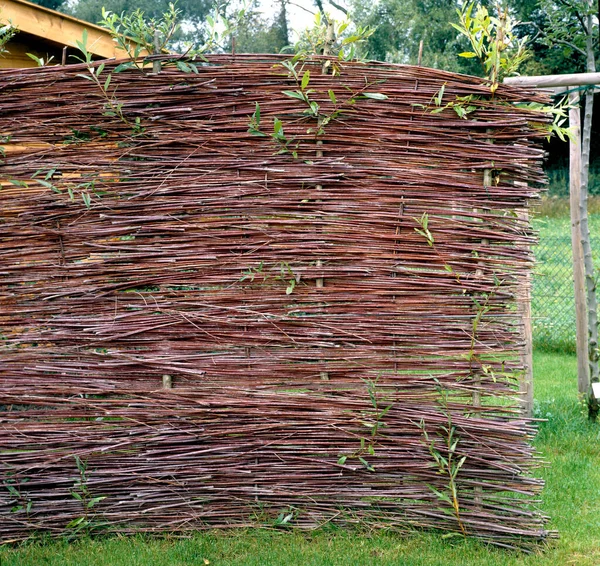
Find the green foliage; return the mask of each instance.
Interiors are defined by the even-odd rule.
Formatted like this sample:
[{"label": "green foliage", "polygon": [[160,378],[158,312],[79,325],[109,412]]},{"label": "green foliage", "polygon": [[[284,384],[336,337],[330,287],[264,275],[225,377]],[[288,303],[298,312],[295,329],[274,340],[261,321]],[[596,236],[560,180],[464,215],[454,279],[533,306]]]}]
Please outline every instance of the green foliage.
[{"label": "green foliage", "polygon": [[249,123],[248,133],[258,137],[269,137],[274,142],[277,149],[275,153],[277,155],[290,153],[295,160],[299,157],[297,151],[299,144],[295,139],[286,137],[281,120],[275,117],[273,121],[273,128],[271,132],[265,133],[261,128],[261,110],[257,101],[255,104],[255,111],[251,117]]},{"label": "green foliage", "polygon": [[497,5],[496,16],[491,15],[486,8],[479,4],[470,3],[464,6],[461,10],[457,10],[459,17],[459,24],[450,23],[456,30],[468,39],[472,50],[463,52],[458,55],[465,58],[477,58],[483,66],[484,72],[490,83],[490,89],[493,94],[504,78],[516,72],[521,64],[530,56],[525,47],[528,37],[518,38],[515,32],[516,23],[510,15],[508,8]]},{"label": "green foliage", "polygon": [[123,106],[116,96],[117,86],[111,86],[112,78],[112,73],[107,73],[105,77],[101,77],[105,67],[105,63],[101,63],[97,65],[93,62],[93,54],[87,48],[87,30],[84,30],[82,40],[76,42],[83,56],[80,60],[86,65],[88,74],[77,74],[77,76],[93,83],[98,87],[98,91],[100,95],[104,100],[104,108],[103,115],[109,117],[114,117],[128,126],[135,132],[139,127],[139,123],[130,121],[123,113]]},{"label": "green foliage", "polygon": [[[201,57],[204,53],[230,51],[232,38],[248,27],[248,7],[244,4],[238,9],[232,9],[227,5],[216,4],[211,11],[206,13],[198,23],[201,31],[194,35],[182,34],[181,23],[185,22],[187,28],[191,25],[189,19],[184,19],[185,11],[179,8],[179,4],[169,3],[165,11],[159,14],[154,11],[147,12],[141,9],[137,9],[131,13],[125,12],[118,13],[102,8],[102,17],[100,24],[108,30],[119,47],[125,51],[132,60],[138,59],[144,51],[148,53],[162,53],[166,51],[184,53],[190,58]],[[183,72],[196,72],[196,68],[192,63],[178,60],[172,62]],[[119,71],[132,67],[132,63],[123,65]]]},{"label": "green foliage", "polygon": [[[459,285],[460,283],[460,275],[454,271],[448,260],[439,250],[435,244],[435,239],[429,228],[429,216],[427,212],[425,212],[418,218],[413,217],[413,220],[417,223],[418,227],[413,228],[415,232],[424,238],[428,245],[434,252],[441,262],[445,271],[453,275]],[[441,95],[440,100],[441,102]]]},{"label": "green foliage", "polygon": [[[305,132],[318,138],[324,135],[326,127],[342,114],[354,108],[358,100],[373,100],[384,101],[388,98],[385,94],[371,91],[375,83],[370,83],[365,77],[365,86],[353,92],[348,89],[349,95],[344,98],[339,98],[331,88],[326,93],[320,93],[310,87],[311,74],[309,69],[305,69],[305,61],[311,58],[303,54],[298,54],[291,59],[282,62],[281,66],[287,71],[288,77],[296,82],[296,90],[283,90],[282,94],[300,102],[304,106],[303,115],[312,122]],[[273,132],[268,132],[261,128],[261,110],[259,104],[255,102],[255,111],[249,119],[248,132],[255,136],[271,138],[277,147],[275,154],[291,154],[295,160],[299,157],[300,142],[285,135],[283,122],[275,116],[273,123]],[[323,111],[323,104],[318,102],[317,98],[330,101],[334,107],[329,111]],[[326,60],[323,70],[327,70],[332,60]],[[334,73],[339,72],[339,68],[335,64],[331,67]]]},{"label": "green foliage", "polygon": [[447,420],[447,425],[441,426],[438,435],[442,442],[443,448],[438,447],[439,442],[429,436],[424,419],[418,425],[423,437],[423,441],[434,461],[440,475],[444,477],[447,483],[442,491],[431,485],[427,486],[438,499],[438,500],[449,505],[463,536],[467,536],[467,532],[461,517],[461,513],[457,481],[458,474],[467,459],[466,455],[460,456],[457,451],[460,439],[453,424],[451,415],[446,406],[444,410]]},{"label": "green foliage", "polygon": [[14,472],[8,471],[6,474],[6,478],[3,482],[3,486],[8,493],[9,500],[8,503],[13,506],[11,508],[11,513],[19,514],[24,513],[28,518],[33,506],[33,501],[29,495],[22,489],[23,485],[27,483],[30,478],[26,477],[20,479]]},{"label": "green foliage", "polygon": [[455,18],[456,10],[463,4],[458,0],[381,0],[377,2],[366,0],[352,0],[352,19],[361,25],[376,28],[372,35],[368,38],[363,48],[369,58],[396,63],[418,64],[419,42],[423,41],[422,65],[451,71],[475,73],[479,72],[470,60],[462,60],[457,57],[458,52],[465,50],[467,44],[456,33],[448,23]]},{"label": "green foliage", "polygon": [[414,228],[415,232],[420,235],[424,237],[430,247],[433,247],[434,243],[434,238],[431,233],[428,227],[429,220],[428,213],[424,212],[420,218],[413,218],[418,224],[420,228]]},{"label": "green foliage", "polygon": [[339,455],[337,462],[339,466],[346,466],[348,461],[355,459],[369,472],[375,472],[375,468],[368,460],[371,456],[375,456],[377,443],[379,442],[382,430],[387,424],[384,419],[393,406],[391,399],[385,396],[383,390],[378,386],[379,376],[374,379],[362,379],[366,386],[369,400],[371,407],[368,411],[364,411],[361,416],[361,423],[370,433],[366,436],[361,436],[359,448],[353,452]]},{"label": "green foliage", "polygon": [[18,31],[10,22],[5,23],[0,23],[0,57],[3,53],[7,53],[6,44],[15,36]]},{"label": "green foliage", "polygon": [[[125,16],[130,16],[136,11],[142,11],[146,18],[157,20],[170,11],[171,0],[80,0],[63,4],[61,9],[83,20],[95,23],[100,22],[103,18],[103,12],[108,12]],[[180,14],[180,19],[186,21],[186,31],[177,30],[173,38],[174,43],[178,42],[193,41],[199,45],[203,44],[206,36],[205,19],[213,7],[213,0],[178,0],[176,8]]]},{"label": "green foliage", "polygon": [[368,25],[358,25],[348,20],[339,22],[329,15],[324,15],[319,11],[315,15],[312,27],[306,29],[301,33],[298,42],[292,47],[297,59],[304,59],[311,56],[324,54],[337,56],[339,60],[352,60],[362,58],[365,52],[364,48],[367,41],[375,32],[375,27]]},{"label": "green foliage", "polygon": [[67,531],[69,532],[71,537],[83,534],[89,535],[93,531],[103,526],[103,524],[97,521],[95,509],[95,506],[106,498],[106,496],[93,496],[89,487],[89,474],[87,461],[81,460],[79,456],[75,456],[75,460],[77,468],[78,474],[72,489],[70,493],[73,498],[81,504],[82,510],[82,515],[70,521],[66,526]]},{"label": "green foliage", "polygon": [[39,67],[43,67],[48,65],[54,58],[53,56],[50,56],[47,60],[42,57],[38,57],[34,54],[30,53],[26,53],[27,56],[36,62],[36,63]]},{"label": "green foliage", "polygon": [[[522,23],[516,30],[521,37],[527,35],[533,38],[529,47],[534,54],[523,66],[522,73],[528,75],[558,74],[584,72],[586,68],[584,29],[584,17],[589,9],[586,0],[511,0],[510,5]],[[593,19],[594,49],[598,57],[597,26],[597,19]]]},{"label": "green foliage", "polygon": [[[558,137],[562,142],[574,139],[572,130],[568,126],[568,112],[572,107],[566,96],[553,105],[544,104],[531,102],[532,103],[518,103],[514,106],[532,111],[534,119],[530,122],[530,126],[544,132],[548,142],[554,136]],[[548,123],[540,122],[536,119],[541,113],[552,117],[552,121]]]},{"label": "green foliage", "polygon": [[[569,177],[568,164],[561,161],[557,161],[546,167],[545,171],[548,177],[548,196],[553,197],[568,198],[569,194]],[[596,159],[590,166],[588,193],[591,196],[600,196],[600,159]],[[597,208],[592,213],[598,213]],[[541,214],[548,215],[543,210]],[[588,203],[588,205],[597,204],[596,203]],[[550,216],[557,216],[555,213]],[[565,201],[561,201],[567,204],[569,203]]]},{"label": "green foliage", "polygon": [[262,260],[257,267],[252,267],[245,271],[243,273],[239,280],[241,282],[248,281],[252,284],[255,280],[259,280],[261,285],[265,285],[268,281],[279,282],[283,282],[286,286],[286,295],[292,294],[301,280],[300,274],[295,273],[290,265],[286,262],[281,262],[272,268],[265,270],[265,265]]},{"label": "green foliage", "polygon": [[162,53],[167,47],[180,27],[181,10],[177,9],[173,3],[169,3],[168,8],[160,17],[147,16],[140,8],[129,14],[124,12],[119,15],[106,9],[102,8],[102,18],[100,24],[110,32],[113,39],[122,50],[126,52],[131,59],[137,60],[144,49],[149,53]]},{"label": "green foliage", "polygon": [[[3,134],[5,135],[0,135],[0,144],[7,144],[11,141],[12,137],[12,135],[8,134]],[[6,155],[6,149],[4,145],[0,145],[0,158],[4,158]]]},{"label": "green foliage", "polygon": [[[587,0],[539,0],[539,7],[544,16],[542,23],[538,26],[539,32],[538,42],[550,50],[558,47],[565,58],[579,57],[581,62],[581,70],[585,72],[586,44],[586,39],[588,32],[592,35],[596,57],[598,48],[598,7],[595,1],[591,2]],[[592,23],[593,29],[587,31],[586,20],[589,13],[593,16]]]},{"label": "green foliage", "polygon": [[444,83],[438,92],[433,96],[428,104],[413,103],[412,106],[420,108],[432,114],[438,114],[448,109],[452,109],[458,117],[468,119],[469,115],[478,109],[477,101],[482,99],[474,94],[463,96],[455,96],[453,100],[443,103],[443,99],[446,83]]}]

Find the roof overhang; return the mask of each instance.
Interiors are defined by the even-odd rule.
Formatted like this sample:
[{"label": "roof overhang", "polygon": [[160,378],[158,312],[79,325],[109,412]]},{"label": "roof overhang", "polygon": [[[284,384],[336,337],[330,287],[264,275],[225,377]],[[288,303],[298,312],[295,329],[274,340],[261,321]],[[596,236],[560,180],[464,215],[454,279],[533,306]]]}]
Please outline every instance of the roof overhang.
[{"label": "roof overhang", "polygon": [[84,30],[87,30],[88,38],[86,47],[93,55],[103,58],[122,58],[128,55],[118,47],[107,30],[98,26],[23,0],[0,0],[0,17],[2,21],[9,22],[21,31],[32,34],[62,45],[77,48],[77,41],[81,42]]}]

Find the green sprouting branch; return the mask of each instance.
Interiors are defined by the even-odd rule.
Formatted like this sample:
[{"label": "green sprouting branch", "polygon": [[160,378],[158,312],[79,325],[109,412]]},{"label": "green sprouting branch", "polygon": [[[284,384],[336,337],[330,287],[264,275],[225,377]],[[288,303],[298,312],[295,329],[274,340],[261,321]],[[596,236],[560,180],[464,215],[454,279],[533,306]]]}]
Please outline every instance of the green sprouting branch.
[{"label": "green sprouting branch", "polygon": [[[492,309],[491,301],[494,297],[500,287],[504,284],[504,280],[499,279],[494,273],[494,287],[490,292],[481,294],[478,298],[472,298],[475,309],[475,315],[473,318],[471,332],[470,349],[467,355],[467,359],[469,362],[469,367],[471,376],[474,372],[473,364],[479,359],[475,352],[475,348],[477,341],[477,336],[482,322],[485,315],[489,313]],[[480,364],[484,374],[489,374],[495,382],[495,377],[491,369],[485,369],[483,364]]]},{"label": "green sprouting branch", "polygon": [[444,256],[436,246],[434,237],[429,228],[429,217],[427,212],[425,212],[418,218],[413,218],[419,227],[414,228],[415,232],[425,239],[429,247],[431,247],[434,252],[442,262],[444,270],[453,275],[460,284],[460,275],[454,271],[452,267]]},{"label": "green sprouting branch", "polygon": [[528,37],[518,38],[514,31],[517,23],[511,16],[507,7],[502,8],[498,2],[496,8],[497,16],[492,16],[484,6],[472,2],[457,10],[459,20],[459,24],[451,23],[453,27],[468,39],[472,50],[460,54],[463,58],[479,58],[489,82],[490,90],[493,95],[504,77],[515,73],[519,66],[531,55],[526,48]]},{"label": "green sprouting branch", "polygon": [[[458,450],[460,439],[456,427],[453,423],[448,401],[448,393],[436,378],[436,388],[440,395],[439,402],[443,413],[446,418],[446,424],[440,426],[437,435],[439,441],[431,437],[427,430],[425,420],[421,419],[417,426],[421,431],[423,442],[432,457],[440,475],[446,479],[445,489],[440,490],[430,485],[427,486],[437,498],[450,506],[449,513],[454,516],[463,536],[467,536],[467,531],[462,519],[458,483],[458,476],[467,459],[466,455],[460,455]],[[440,440],[443,447],[439,448]]]},{"label": "green sprouting branch", "polygon": [[[359,59],[361,48],[369,37],[375,32],[375,28],[368,26],[357,26],[348,20],[338,21],[326,14],[319,11],[315,14],[313,26],[304,30],[300,36],[298,41],[292,48],[295,54],[295,58],[304,59],[317,55],[336,53],[339,61],[346,61]],[[334,75],[339,73],[339,66],[331,65]],[[331,64],[326,64],[327,69]]]},{"label": "green sprouting branch", "polygon": [[474,103],[481,98],[475,95],[457,96],[454,99],[443,104],[443,100],[446,83],[444,83],[435,95],[433,95],[428,104],[412,103],[412,107],[418,107],[431,114],[437,114],[441,113],[445,110],[450,109],[454,111],[458,117],[465,119],[479,108]]},{"label": "green sprouting branch", "polygon": [[[316,90],[310,87],[311,75],[310,71],[299,67],[299,61],[291,59],[280,64],[288,71],[288,77],[296,82],[296,90],[285,90],[281,92],[286,96],[302,102],[306,107],[302,114],[309,119],[316,120],[316,127],[309,127],[305,132],[318,138],[324,135],[327,127],[331,122],[350,109],[355,108],[358,99],[387,100],[387,95],[369,90],[376,84],[365,79],[365,86],[355,91],[350,91],[350,95],[343,99],[339,99],[333,90],[329,89],[326,94],[327,98],[333,105],[333,109],[329,112],[323,112],[323,107],[314,97]],[[298,149],[301,142],[285,135],[283,122],[278,118],[274,118],[272,132],[268,132],[261,128],[261,109],[259,104],[255,101],[255,109],[248,123],[248,133],[261,137],[270,137],[278,147],[276,154],[290,153],[294,158],[298,158]]]},{"label": "green sprouting branch", "polygon": [[[516,74],[520,65],[531,56],[527,48],[528,37],[518,37],[515,31],[519,23],[512,18],[508,7],[496,3],[495,16],[480,4],[472,2],[463,5],[462,9],[457,10],[459,22],[450,24],[468,40],[472,49],[459,55],[468,58],[476,58],[481,62],[487,83],[493,96],[504,78]],[[534,103],[528,104],[514,104],[516,107],[527,108],[533,111],[530,125],[543,131],[549,138],[555,134],[562,140],[573,135],[571,131],[562,125],[567,121],[566,111],[568,106],[565,100],[553,106]],[[470,101],[457,98],[440,109],[433,110],[434,113],[451,107],[459,116],[470,109]],[[552,115],[552,122],[548,123],[546,116]],[[441,101],[437,106],[441,108]],[[507,101],[506,105],[513,105]]]},{"label": "green sprouting branch", "polygon": [[325,127],[349,108],[354,108],[358,99],[387,100],[388,96],[382,93],[368,91],[377,83],[369,82],[365,77],[365,86],[353,92],[346,98],[339,100],[333,90],[327,90],[327,96],[334,106],[333,110],[328,113],[322,112],[319,104],[312,96],[317,90],[309,88],[311,77],[310,70],[303,70],[303,65],[299,70],[298,66],[302,60],[296,57],[281,64],[288,72],[288,77],[296,81],[297,90],[285,90],[282,94],[303,102],[307,107],[304,111],[304,115],[317,120],[317,129],[310,128],[306,133],[313,133],[317,136],[322,136],[325,132]]},{"label": "green sprouting branch", "polygon": [[78,476],[70,493],[73,498],[81,503],[82,509],[82,515],[70,521],[66,526],[72,535],[87,534],[103,525],[96,520],[95,506],[106,498],[106,496],[93,496],[89,486],[89,474],[87,461],[79,459],[79,456],[75,456],[75,460],[78,472]]},{"label": "green sprouting branch", "polygon": [[240,282],[247,281],[254,282],[256,278],[261,280],[261,284],[265,284],[269,280],[277,282],[283,282],[286,286],[286,295],[292,294],[298,284],[301,280],[301,275],[294,272],[291,266],[286,262],[281,262],[275,267],[278,268],[278,273],[274,275],[270,272],[265,272],[265,265],[262,260],[257,267],[252,267],[245,271],[243,273],[239,280]]},{"label": "green sprouting branch", "polygon": [[300,144],[293,138],[288,138],[285,134],[281,120],[276,117],[274,118],[272,131],[267,133],[261,129],[261,111],[260,106],[257,101],[255,104],[255,110],[250,119],[248,126],[248,133],[260,137],[268,137],[276,144],[277,148],[276,155],[290,153],[296,159],[298,156],[297,150]]},{"label": "green sprouting branch", "polygon": [[10,508],[11,513],[20,513],[24,512],[28,518],[33,506],[33,500],[27,495],[22,492],[22,484],[28,482],[29,478],[18,479],[18,478],[14,476],[12,472],[7,472],[7,478],[3,482],[4,487],[8,492],[10,498],[8,503],[14,503],[13,507]]},{"label": "green sprouting branch", "polygon": [[[97,195],[96,184],[100,175],[96,174],[86,177],[90,180],[83,181],[79,183],[68,181],[59,182],[61,175],[56,166],[47,170],[41,169],[37,170],[32,176],[29,182],[36,182],[58,194],[62,194],[64,189],[73,203],[77,194],[79,194],[87,209],[91,209],[91,199],[93,193]],[[26,188],[28,186],[28,182],[17,180],[10,180],[12,184]]]},{"label": "green sprouting branch", "polygon": [[382,397],[378,387],[378,382],[380,375],[375,379],[363,379],[367,389],[371,409],[361,422],[371,433],[367,437],[361,436],[359,449],[350,454],[345,454],[340,456],[337,463],[343,466],[348,459],[356,458],[364,468],[373,473],[376,469],[370,464],[367,458],[375,455],[375,447],[381,435],[381,431],[387,424],[384,419],[393,406],[390,400]]},{"label": "green sprouting branch", "polygon": [[77,76],[93,83],[97,86],[101,96],[105,102],[103,116],[116,117],[122,122],[133,129],[135,128],[135,123],[130,122],[124,115],[122,110],[123,104],[117,99],[116,95],[117,87],[111,87],[112,73],[108,73],[105,78],[100,79],[105,67],[104,62],[95,67],[93,60],[93,54],[87,48],[87,43],[88,37],[87,30],[83,30],[82,41],[75,41],[84,58],[78,58],[87,66],[88,74],[78,74]]},{"label": "green sprouting branch", "polygon": [[[515,106],[522,109],[531,110],[533,119],[529,123],[530,126],[545,133],[548,141],[555,135],[562,141],[570,140],[575,141],[573,130],[564,124],[568,124],[568,111],[574,107],[569,101],[567,95],[553,105],[532,102],[528,103],[516,103]],[[552,122],[541,122],[534,118],[540,115],[551,116]]]},{"label": "green sprouting branch", "polygon": [[10,21],[5,23],[0,23],[0,55],[9,52],[6,48],[7,43],[18,33],[18,30]]},{"label": "green sprouting branch", "polygon": [[446,478],[446,485],[444,490],[440,490],[430,485],[427,486],[439,500],[450,505],[452,513],[456,520],[462,534],[466,536],[467,532],[462,519],[457,481],[458,475],[468,456],[459,456],[457,450],[460,439],[456,433],[456,428],[452,423],[451,415],[447,412],[447,424],[441,428],[443,434],[438,435],[443,439],[444,448],[440,450],[435,440],[429,436],[423,418],[418,425],[422,433],[424,442],[438,469],[438,473]]},{"label": "green sprouting branch", "polygon": [[39,67],[43,67],[48,65],[54,58],[54,56],[50,56],[49,58],[45,59],[43,57],[39,57],[34,54],[30,53],[26,53],[26,55],[30,58],[35,61],[38,66]]},{"label": "green sprouting branch", "polygon": [[110,33],[114,41],[122,51],[126,52],[131,60],[132,66],[143,67],[137,62],[144,51],[148,54],[158,54],[163,52],[180,27],[179,20],[182,12],[176,8],[174,4],[170,3],[166,12],[159,18],[147,18],[142,10],[138,9],[129,14],[124,12],[119,15],[102,7],[102,19],[99,24],[106,28]]}]

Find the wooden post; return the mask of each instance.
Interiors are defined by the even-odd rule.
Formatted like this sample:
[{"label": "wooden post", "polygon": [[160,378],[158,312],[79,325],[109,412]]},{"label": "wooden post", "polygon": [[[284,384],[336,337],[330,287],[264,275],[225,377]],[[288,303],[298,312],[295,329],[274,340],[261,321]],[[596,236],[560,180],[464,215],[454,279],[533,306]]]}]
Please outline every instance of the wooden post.
[{"label": "wooden post", "polygon": [[[475,371],[473,376],[474,380],[473,401],[473,407],[478,410],[482,407],[480,390],[481,384],[481,375],[479,371]],[[492,169],[484,169],[483,174],[483,185],[485,189],[492,186]],[[476,268],[475,275],[477,279],[483,277],[483,262],[480,261],[479,264],[481,267]],[[489,239],[482,239],[481,242],[482,246],[489,246]],[[489,134],[493,133],[493,129],[488,129],[485,131]],[[495,141],[491,138],[487,140],[490,144]],[[473,345],[476,341],[476,336],[473,336]],[[476,208],[473,212],[477,212]]]},{"label": "wooden post", "polygon": [[[585,270],[581,230],[581,176],[582,166],[581,143],[581,121],[579,105],[580,97],[578,92],[569,92],[569,102],[572,107],[569,111],[569,123],[574,136],[570,141],[570,202],[571,228],[576,324],[576,346],[578,365],[578,389],[581,394],[587,396],[590,390],[589,345]],[[551,89],[557,92],[577,86],[588,85],[596,85],[600,83],[600,73],[596,72],[545,76],[511,77],[505,79],[504,83],[515,86]]]},{"label": "wooden post", "polygon": [[[474,382],[473,399],[473,408],[478,409],[482,408],[480,386],[481,388],[481,373],[476,369],[473,373]],[[492,182],[492,173],[491,169],[485,169],[483,173],[483,184],[486,188],[491,186]],[[483,267],[477,267],[475,274],[476,278],[483,278]],[[484,246],[489,244],[488,239],[482,239],[480,243]],[[473,334],[473,346],[475,346],[477,337]],[[475,329],[473,328],[472,332],[475,333]],[[478,265],[483,265],[481,261]],[[473,212],[477,212],[476,208]],[[473,365],[471,361],[469,365]],[[476,316],[475,312],[474,316]]]},{"label": "wooden post", "polygon": [[[530,419],[533,415],[534,388],[533,379],[533,338],[531,308],[531,273],[526,273],[521,282],[521,294],[518,298],[518,311],[521,318],[524,344],[523,350],[521,353],[521,360],[524,370],[523,376],[519,383],[519,392],[521,395],[523,414]],[[529,226],[530,216],[528,210],[517,211],[517,217]],[[527,182],[515,181],[515,186],[527,187]]]},{"label": "wooden post", "polygon": [[[522,283],[522,294],[518,301],[518,308],[523,325],[523,333],[524,345],[521,359],[524,370],[523,376],[520,382],[519,387],[524,415],[531,418],[533,414],[534,388],[533,377],[533,338],[531,312],[531,274],[527,273],[524,277]],[[529,223],[529,215],[527,211],[523,211],[518,213],[518,217]]]},{"label": "wooden post", "polygon": [[590,378],[588,360],[588,344],[587,311],[585,287],[585,276],[583,260],[583,252],[581,238],[581,214],[580,205],[581,183],[581,122],[579,104],[580,97],[578,92],[571,92],[569,96],[569,102],[572,107],[569,111],[569,123],[574,135],[570,141],[570,203],[574,290],[576,317],[576,345],[578,365],[578,389],[581,394],[588,395],[590,384]]},{"label": "wooden post", "polygon": [[524,349],[522,355],[522,362],[524,369],[523,377],[520,383],[519,390],[522,396],[523,414],[531,419],[533,415],[534,387],[533,376],[533,342],[532,331],[531,308],[531,277],[529,273],[524,277],[523,286],[524,284],[523,295],[519,302],[519,309],[523,323]]},{"label": "wooden post", "polygon": [[539,76],[528,76],[508,77],[504,79],[504,83],[514,86],[538,88],[548,88],[565,87],[569,88],[580,85],[593,85],[600,84],[600,73],[582,73]]}]

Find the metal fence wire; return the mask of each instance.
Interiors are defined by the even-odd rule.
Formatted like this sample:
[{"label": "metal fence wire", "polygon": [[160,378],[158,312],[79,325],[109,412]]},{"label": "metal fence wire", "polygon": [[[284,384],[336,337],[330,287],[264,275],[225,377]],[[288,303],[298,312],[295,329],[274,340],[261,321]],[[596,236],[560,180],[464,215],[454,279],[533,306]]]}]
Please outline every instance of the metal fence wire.
[{"label": "metal fence wire", "polygon": [[[572,261],[571,239],[569,233],[562,236],[544,237],[534,249],[537,264],[534,273],[532,295],[532,309],[534,346],[538,348],[571,352],[575,352],[575,334],[576,330]],[[597,249],[600,245],[600,238],[592,238],[592,249]]]}]

